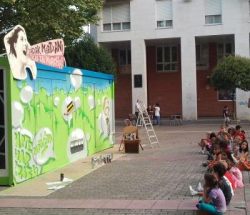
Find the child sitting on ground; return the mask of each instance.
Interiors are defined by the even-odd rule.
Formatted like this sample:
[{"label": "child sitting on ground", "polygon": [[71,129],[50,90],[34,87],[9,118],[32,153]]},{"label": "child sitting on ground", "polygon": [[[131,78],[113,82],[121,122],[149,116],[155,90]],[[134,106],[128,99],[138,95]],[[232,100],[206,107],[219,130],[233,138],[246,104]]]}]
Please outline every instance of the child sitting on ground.
[{"label": "child sitting on ground", "polygon": [[247,170],[245,171],[250,171],[250,163],[248,159],[249,152],[248,151],[248,142],[245,140],[240,144],[239,153],[238,160],[239,158],[238,168],[242,171]]},{"label": "child sitting on ground", "polygon": [[211,145],[209,149],[207,149],[207,153],[208,157],[207,160],[213,160],[214,158],[213,151],[214,153],[214,145],[216,145],[218,141],[216,134],[213,132],[210,134]]},{"label": "child sitting on ground", "polygon": [[206,138],[201,139],[201,140],[198,144],[201,148],[201,153],[203,154],[205,153],[205,149],[209,149],[211,146],[211,139],[210,137],[211,133],[209,132],[206,133]]},{"label": "child sitting on ground", "polygon": [[227,132],[227,128],[223,123],[220,127],[219,131],[218,131],[217,135],[219,138],[221,134],[225,132]]},{"label": "child sitting on ground", "polygon": [[224,167],[225,165],[226,171],[224,175],[225,178],[226,176],[226,178],[231,184],[232,189],[235,190],[237,187],[237,183],[235,179],[236,178],[232,176],[234,175],[229,171],[228,162],[226,161],[227,162],[223,162]]},{"label": "child sitting on ground", "polygon": [[228,168],[229,172],[233,175],[232,176],[236,182],[236,188],[240,188],[244,187],[243,181],[243,177],[241,172],[239,168],[237,168],[234,161],[232,157],[229,157],[228,161],[227,159]]},{"label": "child sitting on ground", "polygon": [[203,197],[196,206],[199,210],[206,212],[207,212],[210,214],[220,215],[226,212],[226,202],[225,197],[222,191],[218,186],[218,181],[214,174],[205,174],[204,177],[205,185],[204,183],[204,188]]},{"label": "child sitting on ground", "polygon": [[213,156],[214,154],[213,160],[208,161],[208,170],[211,170],[215,164],[222,160],[222,152],[219,144],[215,144],[213,147]]},{"label": "child sitting on ground", "polygon": [[231,199],[234,194],[232,187],[230,183],[226,177],[224,177],[224,176],[226,172],[226,168],[224,164],[219,162],[216,164],[215,164],[213,168],[214,174],[216,177],[218,181],[218,184],[222,191],[225,197],[226,201],[226,205],[228,205],[230,203]]},{"label": "child sitting on ground", "polygon": [[242,127],[240,125],[236,125],[235,130],[235,134],[234,134],[236,138],[236,136],[240,136],[242,140],[245,140],[246,139],[244,130],[242,133]]}]

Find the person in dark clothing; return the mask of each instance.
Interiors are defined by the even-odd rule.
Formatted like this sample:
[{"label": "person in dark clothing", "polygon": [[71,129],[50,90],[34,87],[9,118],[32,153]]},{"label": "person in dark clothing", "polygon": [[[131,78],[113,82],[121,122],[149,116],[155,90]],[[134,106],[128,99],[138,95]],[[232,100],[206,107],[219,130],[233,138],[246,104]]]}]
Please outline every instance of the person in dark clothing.
[{"label": "person in dark clothing", "polygon": [[229,113],[229,109],[227,105],[225,107],[224,105],[223,112],[224,122],[226,126],[228,126],[230,122]]},{"label": "person in dark clothing", "polygon": [[226,172],[226,168],[224,164],[219,162],[213,166],[214,173],[218,180],[218,184],[222,191],[225,197],[226,201],[226,205],[228,205],[230,202],[234,193],[232,188],[225,177],[224,176]]}]

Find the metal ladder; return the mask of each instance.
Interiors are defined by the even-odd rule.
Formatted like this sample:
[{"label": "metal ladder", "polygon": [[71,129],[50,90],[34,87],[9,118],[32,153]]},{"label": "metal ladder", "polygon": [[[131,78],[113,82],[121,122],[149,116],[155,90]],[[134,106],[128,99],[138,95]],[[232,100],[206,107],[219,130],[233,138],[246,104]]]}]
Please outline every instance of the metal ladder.
[{"label": "metal ladder", "polygon": [[137,102],[138,116],[136,126],[144,126],[148,136],[149,142],[152,148],[153,148],[154,143],[155,145],[156,143],[159,148],[159,142],[154,129],[149,115],[145,106],[142,101],[138,100]]}]

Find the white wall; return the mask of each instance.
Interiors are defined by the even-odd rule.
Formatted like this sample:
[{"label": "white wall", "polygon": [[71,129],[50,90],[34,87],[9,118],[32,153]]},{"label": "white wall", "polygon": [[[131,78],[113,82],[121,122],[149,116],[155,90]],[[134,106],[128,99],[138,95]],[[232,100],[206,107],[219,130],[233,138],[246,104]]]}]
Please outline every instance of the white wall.
[{"label": "white wall", "polygon": [[183,119],[186,120],[190,120],[197,119],[197,94],[196,73],[195,42],[195,38],[192,36],[189,37],[188,36],[181,38],[181,60],[182,58],[181,66],[182,69],[181,72],[182,79],[181,77],[182,85],[182,111]]},{"label": "white wall", "polygon": [[[222,24],[216,25],[205,25],[204,4],[204,0],[191,0],[187,1],[181,0],[173,0],[173,28],[159,29],[156,28],[155,8],[156,4],[155,0],[130,0],[131,24],[131,30],[122,32],[102,32],[102,23],[98,26],[97,33],[97,42],[126,41],[131,41],[132,67],[132,75],[143,72],[145,74],[142,78],[146,78],[146,71],[145,48],[143,45],[145,40],[155,39],[176,38],[180,38],[182,47],[181,49],[182,63],[182,89],[183,117],[186,119],[197,119],[197,95],[196,91],[195,62],[194,45],[195,37],[202,36],[230,34],[237,35],[235,42],[235,53],[245,56],[249,56],[249,36],[246,37],[250,30],[249,8],[247,0],[222,0]],[[244,117],[248,111],[239,102],[250,96],[237,90],[237,103],[238,117]],[[146,84],[143,83],[144,90],[132,89],[133,105],[133,109],[138,96],[142,96],[146,103]],[[241,32],[244,32],[244,36],[241,37]],[[134,44],[138,40],[138,45]],[[190,77],[187,76],[190,72]],[[243,39],[243,44],[241,39]]]},{"label": "white wall", "polygon": [[[144,40],[140,39],[133,39],[131,42],[131,50],[133,50],[131,54],[131,58],[132,78],[132,96],[133,112],[135,112],[135,105],[138,98],[141,101],[147,106],[147,81],[146,62],[146,51],[145,44]],[[142,75],[142,88],[134,88],[134,75],[137,75],[135,74]]]},{"label": "white wall", "polygon": [[[236,91],[236,113],[237,118],[243,120],[243,119],[247,119],[250,120],[250,108],[248,108],[248,100],[250,97],[250,92],[246,92],[242,90],[238,89]],[[235,51],[236,55],[240,55],[242,56],[249,57],[249,32],[246,30],[248,29],[242,29],[242,31],[235,34]]]},{"label": "white wall", "polygon": [[155,6],[155,0],[130,0],[131,10],[131,31],[109,32],[102,32],[102,22],[98,27],[98,36],[97,38],[98,42],[123,41],[131,40],[134,38],[141,38],[145,40],[150,39],[173,38],[189,35],[202,36],[209,35],[234,34],[239,29],[249,29],[250,23],[248,8],[248,1],[244,0],[222,0],[222,24],[218,25],[205,25],[204,4],[204,0],[191,0],[187,2],[183,0],[173,0],[173,28],[167,29],[156,29]]}]

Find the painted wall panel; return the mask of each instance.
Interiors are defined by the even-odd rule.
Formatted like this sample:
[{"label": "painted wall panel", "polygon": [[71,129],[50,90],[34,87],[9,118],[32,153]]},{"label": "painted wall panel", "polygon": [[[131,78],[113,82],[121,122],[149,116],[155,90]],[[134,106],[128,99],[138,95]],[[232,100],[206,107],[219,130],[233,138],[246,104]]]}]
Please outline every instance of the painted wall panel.
[{"label": "painted wall panel", "polygon": [[[114,111],[113,104],[113,77],[107,75],[93,73],[93,77],[91,77],[91,72],[73,68],[66,67],[60,70],[48,67],[38,64],[38,70],[37,77],[34,81],[29,77],[25,80],[16,80],[12,78],[8,87],[11,92],[11,111],[12,137],[8,144],[12,146],[12,152],[10,157],[13,161],[13,179],[10,183],[19,183],[49,171],[52,171],[69,163],[113,146],[113,140],[112,136]],[[84,72],[89,75],[85,77]]]}]

